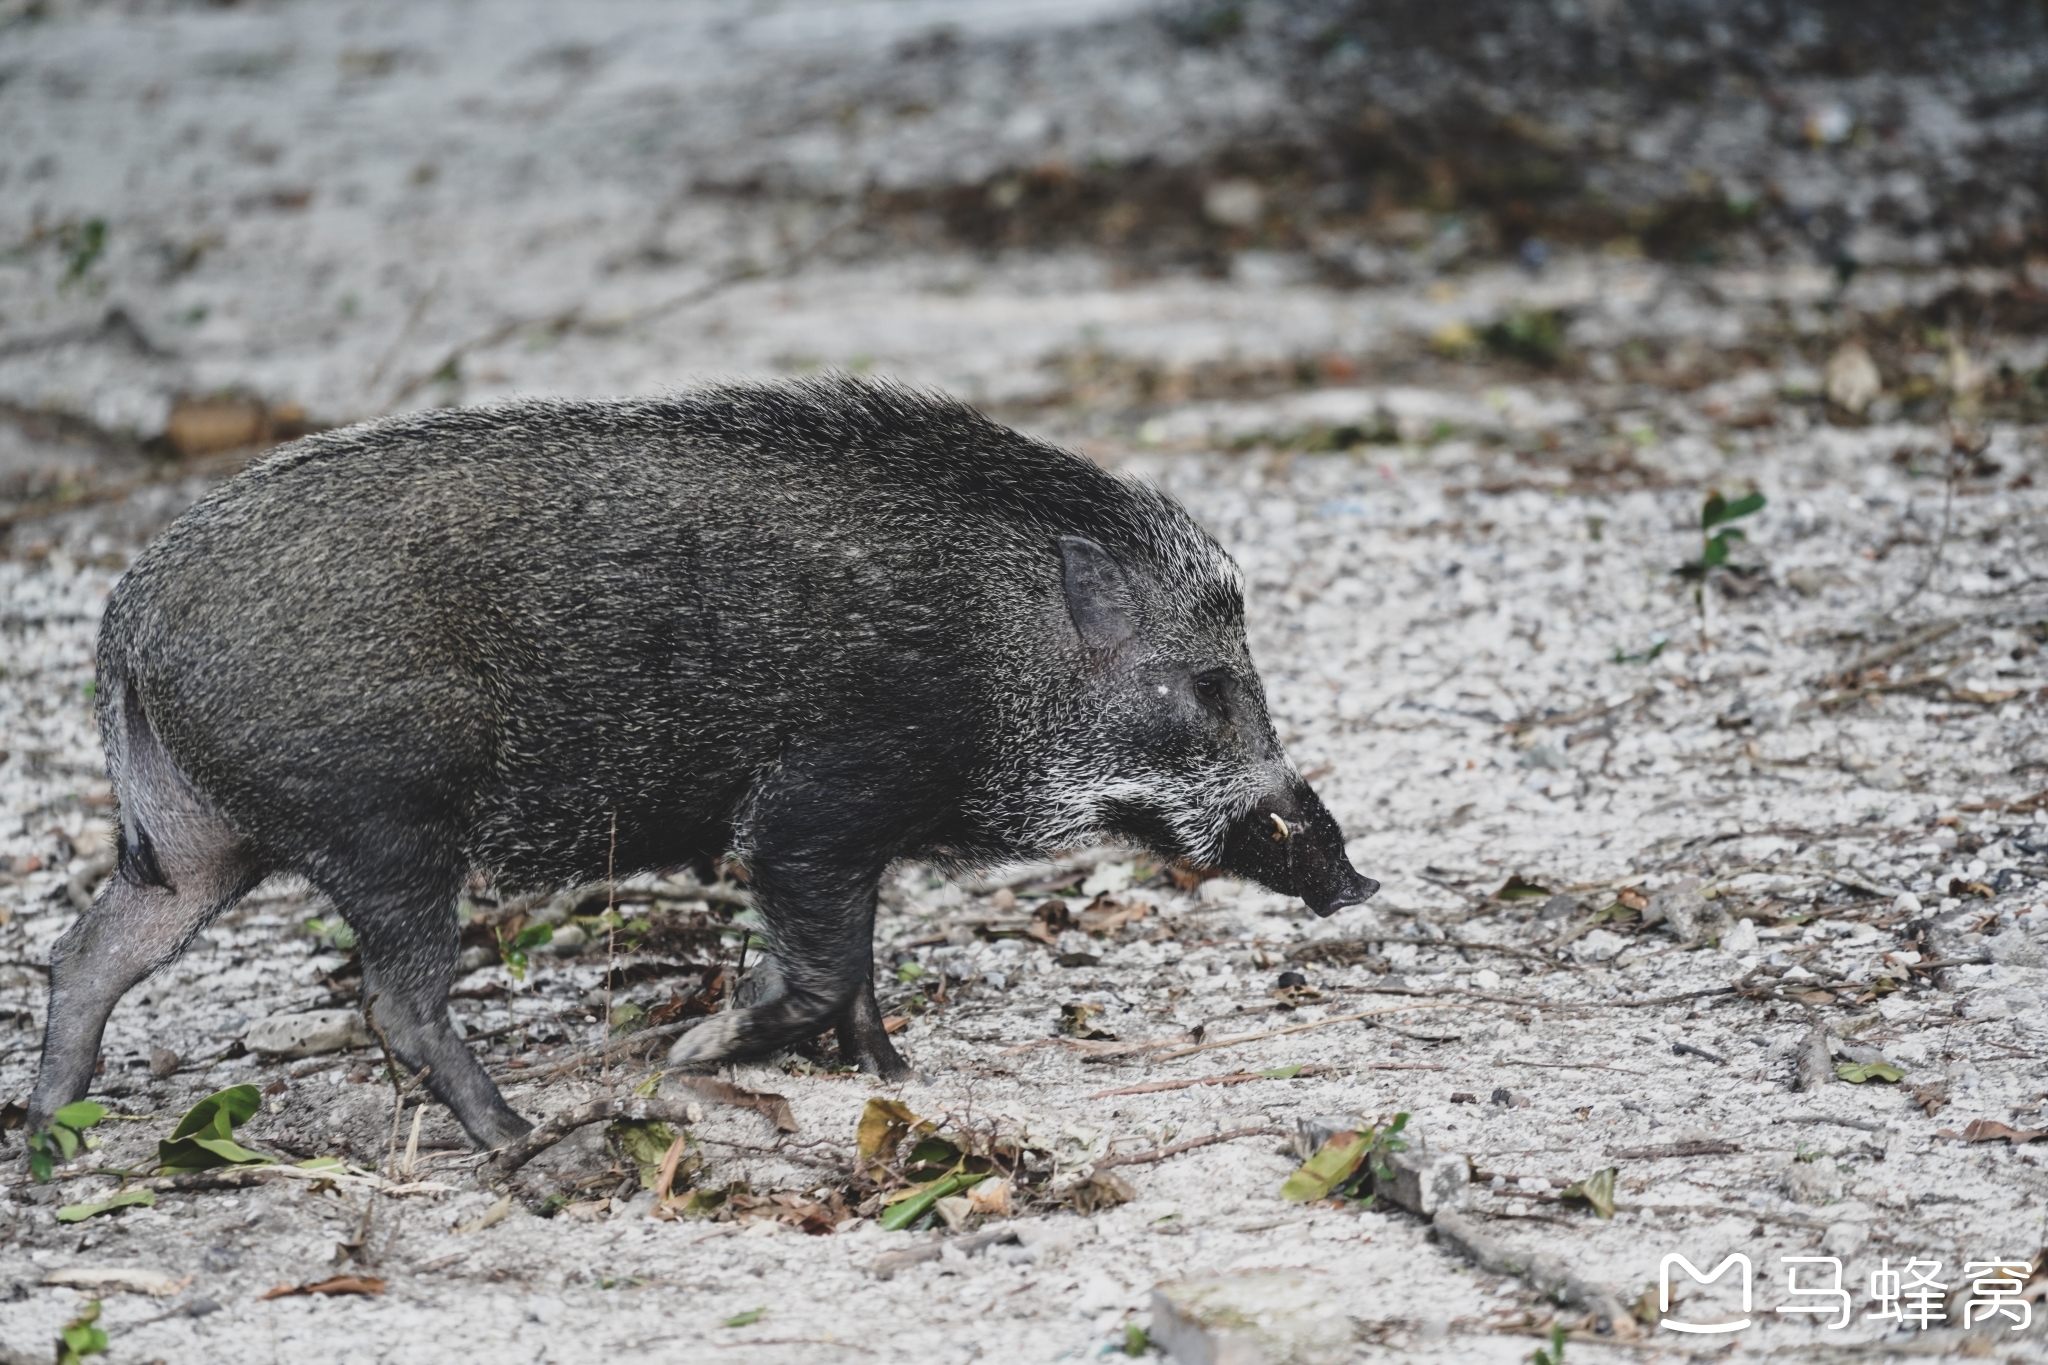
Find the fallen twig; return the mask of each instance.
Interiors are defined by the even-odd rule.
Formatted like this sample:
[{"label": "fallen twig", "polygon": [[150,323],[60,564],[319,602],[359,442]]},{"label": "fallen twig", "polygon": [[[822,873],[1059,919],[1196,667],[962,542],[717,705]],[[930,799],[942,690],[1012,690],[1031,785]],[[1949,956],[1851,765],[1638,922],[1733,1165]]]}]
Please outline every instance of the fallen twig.
[{"label": "fallen twig", "polygon": [[579,1128],[594,1122],[613,1121],[685,1123],[688,1119],[684,1102],[653,1097],[632,1096],[623,1099],[599,1098],[557,1114],[523,1137],[499,1150],[484,1168],[489,1175],[502,1178],[511,1174]]},{"label": "fallen twig", "polygon": [[1505,1064],[1510,1065],[1557,1069],[1605,1069],[1638,1076],[1645,1076],[1649,1073],[1609,1064],[1589,1062],[1545,1062],[1526,1059],[1508,1059]]},{"label": "fallen twig", "polygon": [[1888,1131],[1890,1126],[1880,1121],[1821,1115],[1778,1116],[1771,1121],[1775,1124],[1791,1123],[1804,1124],[1825,1124],[1848,1127],[1865,1131],[1878,1132]]},{"label": "fallen twig", "polygon": [[245,1188],[280,1179],[363,1187],[394,1197],[416,1194],[445,1192],[455,1187],[432,1181],[396,1182],[371,1173],[315,1169],[273,1164],[230,1167],[137,1180],[130,1188],[147,1189],[161,1193],[188,1192]]},{"label": "fallen twig", "polygon": [[1154,1163],[1190,1150],[1240,1138],[1262,1136],[1282,1137],[1290,1135],[1288,1130],[1273,1126],[1255,1126],[1226,1131],[1169,1146],[1123,1156],[1107,1156],[1094,1163],[1093,1169],[1097,1170],[1122,1165]]},{"label": "fallen twig", "polygon": [[1606,1148],[1605,1155],[1618,1160],[1657,1160],[1740,1153],[1743,1149],[1734,1143],[1713,1139],[1701,1139],[1674,1143],[1663,1146],[1638,1148]]},{"label": "fallen twig", "polygon": [[918,1245],[885,1253],[870,1264],[870,1273],[878,1280],[889,1281],[899,1272],[912,1266],[940,1259],[948,1246],[966,1256],[973,1256],[995,1245],[1018,1243],[1020,1239],[1015,1229],[1006,1227],[961,1237],[938,1237]]},{"label": "fallen twig", "polygon": [[1206,1085],[1232,1085],[1264,1079],[1288,1079],[1317,1075],[1329,1069],[1321,1066],[1305,1066],[1285,1076],[1275,1076],[1257,1072],[1240,1072],[1208,1077],[1154,1081],[1131,1086],[1101,1091],[1087,1096],[1087,1100],[1176,1090]]},{"label": "fallen twig", "polygon": [[1964,623],[1959,620],[1945,620],[1924,626],[1889,644],[1872,649],[1845,665],[1831,677],[1842,679],[1846,686],[1871,668],[1890,663],[1957,630]]},{"label": "fallen twig", "polygon": [[1737,993],[1738,987],[1726,986],[1638,1000],[1613,1000],[1588,1003],[1608,1006],[1638,1008],[1685,1002],[1696,999]]},{"label": "fallen twig", "polygon": [[625,1054],[648,1043],[684,1032],[703,1021],[700,1016],[668,1024],[639,1030],[594,1050],[582,1053],[533,1073],[531,1079],[538,1080],[554,1079],[610,1057]]},{"label": "fallen twig", "polygon": [[1646,687],[1619,701],[1595,704],[1571,712],[1542,716],[1529,716],[1507,722],[1504,727],[1506,733],[1517,734],[1535,728],[1561,726],[1599,717],[1655,697],[1658,689],[1654,687]]},{"label": "fallen twig", "polygon": [[1404,1005],[1357,1012],[1255,1033],[1235,1036],[1160,1053],[1155,1059],[1162,1062],[1234,1045],[1302,1032],[1342,1023],[1391,1014],[1446,1008],[1439,1004]]}]

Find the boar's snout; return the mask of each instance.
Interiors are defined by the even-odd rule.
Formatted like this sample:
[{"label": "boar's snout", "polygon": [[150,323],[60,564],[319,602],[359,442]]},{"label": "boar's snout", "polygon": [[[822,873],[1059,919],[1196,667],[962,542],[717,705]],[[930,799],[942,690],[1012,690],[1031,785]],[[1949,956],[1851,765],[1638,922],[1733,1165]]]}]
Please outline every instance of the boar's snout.
[{"label": "boar's snout", "polygon": [[1299,896],[1316,915],[1326,917],[1343,908],[1363,902],[1377,892],[1380,883],[1359,873],[1348,861],[1340,828],[1311,788],[1296,777],[1282,791],[1261,802],[1232,826],[1225,848],[1224,870],[1256,881],[1279,893]]}]

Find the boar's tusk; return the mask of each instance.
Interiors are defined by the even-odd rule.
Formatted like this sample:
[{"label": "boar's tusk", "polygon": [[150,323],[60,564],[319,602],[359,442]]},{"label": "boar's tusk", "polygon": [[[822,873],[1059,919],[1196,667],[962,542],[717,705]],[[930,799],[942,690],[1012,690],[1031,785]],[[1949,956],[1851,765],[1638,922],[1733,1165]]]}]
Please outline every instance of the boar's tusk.
[{"label": "boar's tusk", "polygon": [[1286,842],[1291,836],[1291,830],[1283,818],[1276,813],[1270,813],[1275,828],[1272,837],[1275,842]]}]

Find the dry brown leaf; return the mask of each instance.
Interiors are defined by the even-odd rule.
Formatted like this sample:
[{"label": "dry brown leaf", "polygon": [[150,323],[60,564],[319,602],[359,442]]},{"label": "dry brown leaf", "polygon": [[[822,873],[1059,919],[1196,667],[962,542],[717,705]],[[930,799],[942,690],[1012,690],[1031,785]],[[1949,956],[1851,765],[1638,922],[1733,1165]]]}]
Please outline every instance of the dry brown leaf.
[{"label": "dry brown leaf", "polygon": [[712,1077],[679,1076],[672,1079],[714,1102],[753,1110],[769,1120],[779,1132],[792,1133],[800,1130],[786,1097],[774,1093],[752,1091]]},{"label": "dry brown leaf", "polygon": [[1067,1190],[1063,1200],[1078,1212],[1085,1215],[1132,1201],[1137,1197],[1137,1192],[1130,1183],[1111,1171],[1096,1170]]},{"label": "dry brown leaf", "polygon": [[1908,1084],[1901,1087],[1911,1100],[1922,1108],[1926,1116],[1933,1117],[1947,1105],[1949,1099],[1947,1082],[1943,1079],[1916,1084]]},{"label": "dry brown leaf", "polygon": [[1142,920],[1149,915],[1151,907],[1143,901],[1119,902],[1105,892],[1099,895],[1078,917],[1078,927],[1089,934],[1100,937],[1113,934],[1127,924]]},{"label": "dry brown leaf", "polygon": [[352,1295],[375,1296],[384,1293],[386,1281],[380,1278],[344,1275],[317,1282],[298,1285],[282,1284],[259,1296],[262,1301],[284,1297],[318,1294],[328,1296]]},{"label": "dry brown leaf", "polygon": [[1948,1129],[1939,1130],[1937,1136],[1959,1139],[1969,1143],[1981,1143],[2005,1140],[2017,1146],[2048,1136],[2048,1128],[2029,1130],[2016,1129],[2000,1121],[1980,1117],[1967,1124],[1960,1135]]}]

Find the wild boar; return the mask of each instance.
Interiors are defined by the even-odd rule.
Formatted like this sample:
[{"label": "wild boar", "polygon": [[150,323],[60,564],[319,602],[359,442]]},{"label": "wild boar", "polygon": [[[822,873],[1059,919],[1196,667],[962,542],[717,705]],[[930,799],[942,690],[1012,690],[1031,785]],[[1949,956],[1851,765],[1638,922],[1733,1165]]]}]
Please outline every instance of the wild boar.
[{"label": "wild boar", "polygon": [[1377,890],[1348,863],[1338,825],[1281,751],[1245,641],[1240,573],[1219,545],[1165,494],[924,391],[843,378],[727,387],[649,401],[537,402],[409,415],[306,438],[273,454],[196,505],[141,555],[112,595],[99,636],[97,718],[120,809],[119,868],[52,952],[48,1022],[31,1123],[86,1092],[105,1022],[119,998],[271,872],[300,873],[356,931],[375,1021],[480,1146],[500,1145],[528,1130],[450,1026],[445,1001],[458,958],[457,890],[478,871],[507,887],[542,888],[738,855],[749,869],[778,962],[776,993],[683,1034],[675,1059],[698,1064],[758,1056],[832,1027],[862,1067],[892,1079],[909,1073],[883,1029],[871,979],[878,879],[899,858],[969,867],[1111,839],[1252,878],[1326,915]]}]

